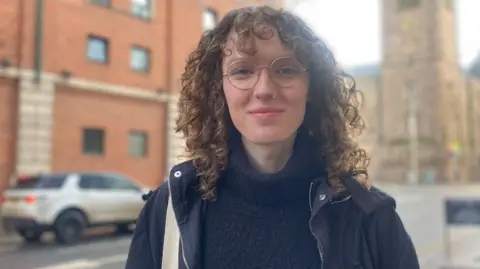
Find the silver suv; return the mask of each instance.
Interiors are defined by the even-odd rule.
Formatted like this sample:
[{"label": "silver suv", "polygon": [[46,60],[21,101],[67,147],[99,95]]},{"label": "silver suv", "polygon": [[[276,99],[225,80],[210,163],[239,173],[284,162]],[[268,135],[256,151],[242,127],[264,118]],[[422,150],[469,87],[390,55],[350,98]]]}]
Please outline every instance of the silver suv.
[{"label": "silver suv", "polygon": [[63,243],[70,243],[76,241],[81,235],[84,229],[88,227],[115,224],[119,232],[125,232],[129,230],[129,226],[134,223],[143,205],[142,194],[149,191],[123,175],[112,173],[65,173],[63,174],[48,174],[23,177],[19,178],[15,186],[6,190],[3,194],[0,211],[4,228],[8,231],[15,231],[28,242],[39,241],[44,231],[53,231],[58,242]]}]

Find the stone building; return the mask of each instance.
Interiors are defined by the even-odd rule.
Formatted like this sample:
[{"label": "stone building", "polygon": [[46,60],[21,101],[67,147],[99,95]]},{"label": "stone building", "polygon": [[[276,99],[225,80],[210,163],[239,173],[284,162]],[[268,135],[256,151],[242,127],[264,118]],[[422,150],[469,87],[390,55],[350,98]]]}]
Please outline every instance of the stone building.
[{"label": "stone building", "polygon": [[418,171],[416,179],[422,181],[451,182],[477,180],[473,175],[478,174],[480,145],[480,56],[470,70],[462,70],[458,60],[455,27],[455,6],[453,0],[382,0],[382,36],[383,58],[381,64],[356,67],[349,70],[357,80],[358,87],[362,90],[365,96],[364,112],[368,125],[367,133],[364,138],[369,142],[363,142],[372,152],[375,165],[373,171],[377,180],[407,181],[407,171]]}]

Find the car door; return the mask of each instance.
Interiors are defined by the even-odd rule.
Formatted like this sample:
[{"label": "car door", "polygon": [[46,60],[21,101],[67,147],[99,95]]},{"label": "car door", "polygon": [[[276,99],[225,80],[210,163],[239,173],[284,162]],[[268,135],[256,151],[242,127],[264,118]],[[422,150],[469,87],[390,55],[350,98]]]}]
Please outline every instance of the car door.
[{"label": "car door", "polygon": [[112,192],[116,202],[113,209],[116,214],[115,217],[117,220],[124,221],[131,221],[135,220],[138,216],[143,205],[143,201],[141,197],[142,193],[139,187],[131,181],[124,176],[119,174],[109,174],[105,176],[109,187],[109,191]]},{"label": "car door", "polygon": [[82,206],[87,212],[90,222],[94,224],[103,223],[108,223],[112,218],[112,207],[114,207],[115,197],[107,190],[109,189],[106,178],[100,174],[95,174],[81,174],[79,182],[79,192],[80,202]]}]

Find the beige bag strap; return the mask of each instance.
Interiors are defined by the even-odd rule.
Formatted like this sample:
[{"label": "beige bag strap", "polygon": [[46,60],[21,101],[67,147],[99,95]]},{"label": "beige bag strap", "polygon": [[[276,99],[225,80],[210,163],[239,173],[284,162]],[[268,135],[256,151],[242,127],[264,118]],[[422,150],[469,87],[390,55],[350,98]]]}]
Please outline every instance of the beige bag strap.
[{"label": "beige bag strap", "polygon": [[172,203],[172,197],[171,193],[170,180],[167,181],[169,191],[169,195],[166,215],[163,251],[162,265],[161,269],[178,269],[179,251],[180,235]]}]

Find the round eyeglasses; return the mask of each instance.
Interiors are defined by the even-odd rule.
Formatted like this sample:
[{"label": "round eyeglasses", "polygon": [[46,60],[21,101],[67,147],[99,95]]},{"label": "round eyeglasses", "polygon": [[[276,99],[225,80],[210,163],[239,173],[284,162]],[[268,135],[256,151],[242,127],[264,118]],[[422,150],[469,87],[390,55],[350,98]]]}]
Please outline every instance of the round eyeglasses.
[{"label": "round eyeglasses", "polygon": [[270,65],[264,66],[255,65],[255,62],[247,60],[239,60],[232,63],[223,75],[227,77],[232,86],[238,89],[245,90],[253,88],[258,83],[262,68],[268,68],[268,74],[270,79],[277,85],[281,87],[289,87],[298,83],[302,77],[306,75],[307,69],[303,68],[302,64],[293,58],[287,57],[282,57],[273,61]]}]

